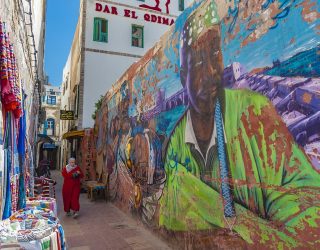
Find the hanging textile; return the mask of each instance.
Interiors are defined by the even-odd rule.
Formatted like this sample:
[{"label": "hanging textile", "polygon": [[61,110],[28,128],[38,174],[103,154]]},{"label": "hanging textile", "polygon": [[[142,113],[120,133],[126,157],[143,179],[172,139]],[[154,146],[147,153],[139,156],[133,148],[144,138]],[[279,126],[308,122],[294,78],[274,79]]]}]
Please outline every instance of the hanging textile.
[{"label": "hanging textile", "polygon": [[1,77],[0,81],[1,87],[1,99],[3,104],[6,111],[12,111],[14,115],[17,120],[22,114],[21,91],[21,87],[17,68],[16,59],[14,55],[13,48],[12,44],[10,44],[9,38],[6,32],[5,27],[5,23],[0,22],[0,64],[1,68],[0,71]]},{"label": "hanging textile", "polygon": [[5,161],[4,172],[5,173],[4,178],[4,184],[5,190],[4,195],[5,203],[4,205],[2,219],[6,219],[10,217],[11,215],[11,208],[12,210],[11,201],[11,182],[10,175],[11,177],[12,159],[12,150],[11,146],[9,142],[11,141],[11,130],[12,125],[11,121],[12,121],[10,112],[6,112],[5,127],[5,131],[4,152],[4,157]]},{"label": "hanging textile", "polygon": [[26,138],[26,120],[24,106],[24,101],[25,99],[23,95],[22,105],[23,109],[23,114],[21,118],[20,116],[20,121],[18,143],[19,162],[20,168],[19,188],[18,197],[19,197],[18,202],[18,208],[20,209],[25,207],[26,203],[26,199],[25,178],[25,173],[26,175],[25,166],[26,168],[25,159],[25,154],[26,150],[25,146]]},{"label": "hanging textile", "polygon": [[11,132],[12,132],[11,138],[12,150],[13,154],[12,157],[12,170],[11,175],[12,173],[11,180],[11,185],[12,191],[11,189],[12,195],[12,211],[15,212],[18,210],[19,189],[19,176],[20,174],[19,157],[17,145],[17,126],[15,118],[13,114],[11,117],[12,121],[12,128]]},{"label": "hanging textile", "polygon": [[5,24],[1,22],[0,23],[0,60],[1,72],[0,70],[1,76],[0,80],[1,86],[1,96],[2,96],[9,92],[9,70],[8,59],[8,55],[7,53],[9,49],[6,47],[8,46],[7,37],[5,30]]},{"label": "hanging textile", "polygon": [[26,195],[29,197],[34,197],[34,171],[33,158],[31,145],[27,138],[27,147],[26,162],[26,177],[25,181],[26,181],[25,185],[27,189],[26,191]]},{"label": "hanging textile", "polygon": [[4,182],[5,176],[5,163],[4,154],[3,135],[4,135],[3,130],[4,129],[3,124],[3,120],[2,105],[0,101],[0,218],[2,218],[3,211],[4,207],[5,199],[4,190],[6,186],[4,184],[6,183]]},{"label": "hanging textile", "polygon": [[[3,186],[0,197],[5,202],[1,202],[1,218],[7,218],[14,212],[25,205],[24,165],[25,153],[25,132],[26,128],[25,123],[25,117],[21,117],[23,113],[22,96],[21,86],[18,71],[16,59],[14,53],[13,47],[10,43],[9,37],[4,22],[0,22],[0,77],[1,99],[2,107],[5,114],[5,135],[3,157],[0,156],[4,161],[3,167],[0,170],[0,177],[1,185]],[[19,137],[19,132],[22,135]]]}]

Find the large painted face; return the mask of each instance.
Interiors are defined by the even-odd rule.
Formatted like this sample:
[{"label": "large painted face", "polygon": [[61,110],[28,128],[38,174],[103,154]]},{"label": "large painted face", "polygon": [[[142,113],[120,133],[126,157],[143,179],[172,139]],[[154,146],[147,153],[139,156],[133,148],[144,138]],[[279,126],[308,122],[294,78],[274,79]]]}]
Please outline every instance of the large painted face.
[{"label": "large painted face", "polygon": [[220,47],[220,37],[219,32],[216,28],[207,32],[203,35],[188,48],[183,51],[182,59],[183,61],[181,68],[181,77],[182,83],[187,89],[191,108],[202,115],[208,115],[213,114],[215,103],[221,83],[223,69],[221,52]]}]

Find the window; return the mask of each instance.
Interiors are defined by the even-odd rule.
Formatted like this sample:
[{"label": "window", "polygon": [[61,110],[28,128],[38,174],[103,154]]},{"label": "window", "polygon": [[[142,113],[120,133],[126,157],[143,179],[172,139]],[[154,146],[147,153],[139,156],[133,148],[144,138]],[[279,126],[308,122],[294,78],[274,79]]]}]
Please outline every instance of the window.
[{"label": "window", "polygon": [[184,11],[184,0],[179,0],[179,11]]},{"label": "window", "polygon": [[48,96],[47,99],[47,104],[54,105],[56,105],[56,96]]},{"label": "window", "polygon": [[108,22],[106,19],[100,18],[94,18],[94,24],[93,39],[94,41],[103,42],[107,43],[108,41]]},{"label": "window", "polygon": [[55,125],[55,120],[52,118],[48,118],[50,119],[47,119],[45,127],[46,129],[46,134],[50,136],[50,135],[54,135]]},{"label": "window", "polygon": [[54,122],[55,124],[54,119],[50,118],[48,119],[47,120],[47,129],[54,129]]},{"label": "window", "polygon": [[143,48],[144,46],[144,41],[143,26],[133,25],[132,26],[132,46],[137,47]]}]

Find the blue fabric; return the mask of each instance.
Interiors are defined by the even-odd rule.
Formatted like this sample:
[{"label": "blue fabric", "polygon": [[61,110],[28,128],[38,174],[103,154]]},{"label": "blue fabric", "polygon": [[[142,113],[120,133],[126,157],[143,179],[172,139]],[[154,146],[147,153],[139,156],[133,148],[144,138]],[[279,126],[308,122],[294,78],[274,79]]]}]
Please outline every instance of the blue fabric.
[{"label": "blue fabric", "polygon": [[25,98],[24,97],[22,101],[23,109],[23,115],[20,119],[20,125],[18,143],[18,152],[20,157],[19,158],[20,168],[19,187],[19,191],[18,208],[20,209],[25,207],[26,205],[26,193],[24,176],[25,176],[24,170],[25,162],[25,156],[26,148],[25,150],[26,128],[26,119],[24,106],[24,102]]},{"label": "blue fabric", "polygon": [[20,173],[19,155],[17,145],[17,132],[14,123],[14,119],[12,122],[13,137],[11,138],[11,142],[13,146],[13,175],[19,175]]},{"label": "blue fabric", "polygon": [[5,197],[5,203],[2,218],[3,220],[9,218],[11,215],[12,206],[11,205],[11,193],[10,180],[11,172],[12,158],[11,139],[12,141],[11,134],[12,124],[11,113],[7,111],[6,115],[5,124],[5,139],[4,148],[5,168]]},{"label": "blue fabric", "polygon": [[[25,156],[25,147],[26,129],[26,119],[25,114],[24,105],[23,106],[23,114],[21,118],[20,116],[20,127],[19,131],[18,146],[18,151],[20,155],[24,160]],[[22,104],[24,104],[24,98],[23,99]]]},{"label": "blue fabric", "polygon": [[228,164],[226,158],[225,142],[223,126],[223,122],[220,102],[218,99],[215,108],[215,119],[217,132],[218,148],[218,154],[220,169],[220,174],[222,182],[221,183],[221,190],[224,203],[224,213],[225,217],[234,217],[235,215],[235,211],[229,180],[229,173]]},{"label": "blue fabric", "polygon": [[61,241],[61,248],[62,250],[66,250],[66,245],[64,231],[61,225],[60,224],[58,228],[59,232]]}]

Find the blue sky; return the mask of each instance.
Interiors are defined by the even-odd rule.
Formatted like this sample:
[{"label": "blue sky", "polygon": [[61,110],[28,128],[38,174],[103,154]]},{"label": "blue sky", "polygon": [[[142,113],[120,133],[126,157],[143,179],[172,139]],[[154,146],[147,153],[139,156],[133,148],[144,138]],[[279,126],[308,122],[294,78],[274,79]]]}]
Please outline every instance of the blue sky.
[{"label": "blue sky", "polygon": [[49,82],[53,85],[60,85],[62,80],[62,76],[63,68],[66,62],[72,42],[74,33],[78,19],[79,11],[80,0],[47,0],[47,20],[46,29],[45,52],[45,69],[46,73],[49,77]]}]

